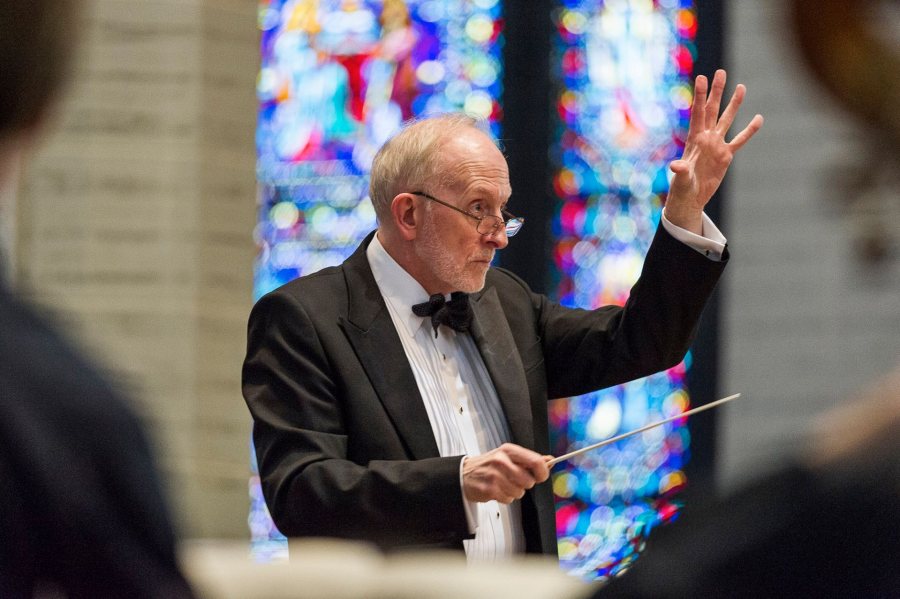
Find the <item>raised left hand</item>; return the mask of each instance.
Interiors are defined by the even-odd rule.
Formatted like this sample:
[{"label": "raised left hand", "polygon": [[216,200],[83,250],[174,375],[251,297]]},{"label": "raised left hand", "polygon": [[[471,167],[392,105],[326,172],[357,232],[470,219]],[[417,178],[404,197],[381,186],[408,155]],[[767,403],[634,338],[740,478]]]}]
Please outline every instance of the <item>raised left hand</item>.
[{"label": "raised left hand", "polygon": [[702,234],[702,211],[719,187],[735,155],[763,125],[763,116],[756,114],[748,125],[729,142],[725,142],[725,135],[735,119],[747,89],[741,84],[737,85],[727,106],[720,116],[719,110],[726,82],[726,71],[716,70],[710,90],[706,76],[701,75],[696,78],[687,139],[682,158],[671,162],[670,168],[674,174],[665,207],[665,217],[674,224],[697,234]]}]

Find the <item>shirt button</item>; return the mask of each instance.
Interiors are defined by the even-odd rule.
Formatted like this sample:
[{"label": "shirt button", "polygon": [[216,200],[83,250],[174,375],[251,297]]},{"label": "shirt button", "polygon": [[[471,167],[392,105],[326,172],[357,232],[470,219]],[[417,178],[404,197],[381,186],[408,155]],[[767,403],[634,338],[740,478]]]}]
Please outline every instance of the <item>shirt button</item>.
[{"label": "shirt button", "polygon": [[462,414],[463,414],[463,407],[460,406],[459,409],[459,413]]},{"label": "shirt button", "polygon": [[500,516],[500,512],[497,512],[496,515],[496,516],[499,520]]}]

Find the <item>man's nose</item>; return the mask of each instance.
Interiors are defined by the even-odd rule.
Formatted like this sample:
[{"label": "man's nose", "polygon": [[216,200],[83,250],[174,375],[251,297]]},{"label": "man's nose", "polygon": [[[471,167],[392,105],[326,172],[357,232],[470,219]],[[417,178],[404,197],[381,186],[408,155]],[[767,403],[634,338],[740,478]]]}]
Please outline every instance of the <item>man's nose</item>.
[{"label": "man's nose", "polygon": [[508,244],[509,240],[507,235],[505,226],[500,226],[490,234],[482,235],[482,240],[496,249],[504,249]]}]

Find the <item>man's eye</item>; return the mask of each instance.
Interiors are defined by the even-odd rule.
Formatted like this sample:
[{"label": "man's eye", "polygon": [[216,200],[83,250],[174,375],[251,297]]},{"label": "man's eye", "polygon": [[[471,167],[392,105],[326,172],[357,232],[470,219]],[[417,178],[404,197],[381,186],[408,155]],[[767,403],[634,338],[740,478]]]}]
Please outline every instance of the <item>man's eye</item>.
[{"label": "man's eye", "polygon": [[470,205],[470,211],[475,215],[480,216],[484,213],[484,209],[482,203],[474,203]]}]

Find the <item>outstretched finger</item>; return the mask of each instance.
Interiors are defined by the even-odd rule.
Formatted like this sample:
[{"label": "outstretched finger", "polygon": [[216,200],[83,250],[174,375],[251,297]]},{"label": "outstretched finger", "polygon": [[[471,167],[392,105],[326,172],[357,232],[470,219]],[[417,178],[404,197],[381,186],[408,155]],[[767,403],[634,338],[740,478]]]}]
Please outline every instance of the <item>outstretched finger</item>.
[{"label": "outstretched finger", "polygon": [[681,174],[688,173],[690,168],[690,164],[685,160],[681,159],[677,159],[672,161],[669,165],[670,170],[677,175],[677,174]]},{"label": "outstretched finger", "polygon": [[710,130],[715,129],[718,118],[721,101],[724,91],[726,79],[726,74],[724,70],[718,69],[715,73],[710,89],[709,97],[706,103],[705,116],[705,130]]},{"label": "outstretched finger", "polygon": [[733,123],[745,96],[746,90],[745,85],[738,84],[728,104],[722,114],[716,126],[717,131],[724,136]]},{"label": "outstretched finger", "polygon": [[708,88],[708,80],[704,75],[696,76],[694,88],[694,94],[691,108],[688,133],[688,141],[702,129],[703,129],[705,120],[704,113]]},{"label": "outstretched finger", "polygon": [[739,133],[734,138],[728,145],[734,153],[741,149],[762,127],[764,120],[761,114],[756,114],[749,124]]}]

